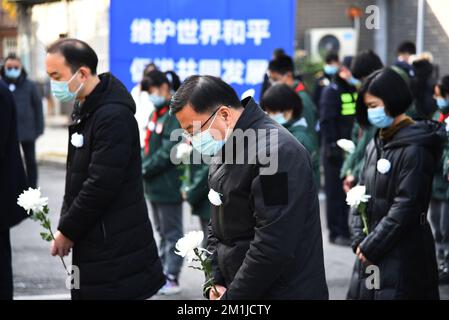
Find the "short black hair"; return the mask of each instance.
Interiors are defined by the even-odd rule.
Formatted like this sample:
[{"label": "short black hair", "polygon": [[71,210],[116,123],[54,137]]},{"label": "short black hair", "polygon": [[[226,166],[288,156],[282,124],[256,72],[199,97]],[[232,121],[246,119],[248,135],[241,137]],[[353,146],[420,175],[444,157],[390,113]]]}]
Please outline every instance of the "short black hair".
[{"label": "short black hair", "polygon": [[50,45],[47,49],[47,53],[53,54],[58,53],[62,55],[65,59],[66,63],[70,68],[73,74],[80,68],[85,67],[89,68],[92,74],[96,75],[97,71],[98,61],[98,57],[94,50],[85,42],[77,39],[69,38],[64,38],[56,41]]},{"label": "short black hair", "polygon": [[143,74],[144,77],[149,73],[154,70],[158,70],[157,65],[156,67],[155,63],[151,62],[152,63],[147,64],[144,69]]},{"label": "short black hair", "polygon": [[268,111],[279,112],[283,112],[291,110],[293,111],[293,119],[299,118],[302,114],[303,110],[303,106],[302,101],[299,95],[289,86],[285,84],[277,84],[270,87],[264,94],[261,100],[261,105],[264,110]]},{"label": "short black hair", "polygon": [[286,53],[284,49],[282,48],[276,48],[275,50],[274,48],[273,55],[276,58],[278,58],[282,56],[286,55]]},{"label": "short black hair", "polygon": [[369,125],[367,113],[367,107],[364,102],[364,95],[368,93],[381,99],[385,105],[385,110],[388,115],[392,117],[395,117],[407,111],[413,100],[412,94],[405,80],[392,68],[388,67],[374,72],[365,80],[359,92],[356,109],[356,114],[357,120],[363,128]]},{"label": "short black hair", "polygon": [[327,53],[324,60],[326,64],[329,64],[333,62],[339,62],[339,57],[338,53],[332,51],[328,53]]},{"label": "short black hair", "polygon": [[20,62],[21,62],[21,60],[17,55],[16,53],[9,53],[5,59],[4,58],[4,63],[5,63],[9,60],[16,60]]},{"label": "short black hair", "polygon": [[187,78],[171,99],[170,108],[171,114],[175,114],[184,108],[187,104],[191,105],[195,112],[200,113],[204,113],[213,112],[218,106],[226,106],[238,109],[242,107],[241,103],[234,89],[228,84],[219,78],[206,75],[201,76],[195,75]]},{"label": "short black hair", "polygon": [[444,97],[446,97],[446,95],[449,95],[449,75],[447,75],[443,77],[438,84],[439,89],[440,87],[441,95]]},{"label": "short black hair", "polygon": [[148,87],[148,88],[153,87],[160,87],[164,84],[166,84],[170,87],[170,83],[168,79],[164,73],[158,70],[154,70],[146,74],[145,79],[149,82],[147,83]]},{"label": "short black hair", "polygon": [[416,54],[416,47],[414,43],[415,42],[407,41],[403,41],[398,47],[397,52],[398,54],[402,54],[406,53],[412,55]]},{"label": "short black hair", "polygon": [[270,61],[269,63],[268,70],[272,72],[275,72],[283,75],[289,72],[294,72],[294,66],[293,61],[291,57],[287,55],[284,55]]},{"label": "short black hair", "polygon": [[351,66],[351,71],[354,77],[358,79],[362,79],[368,76],[375,71],[383,68],[383,64],[379,56],[371,50],[365,50],[357,54],[353,60]]}]

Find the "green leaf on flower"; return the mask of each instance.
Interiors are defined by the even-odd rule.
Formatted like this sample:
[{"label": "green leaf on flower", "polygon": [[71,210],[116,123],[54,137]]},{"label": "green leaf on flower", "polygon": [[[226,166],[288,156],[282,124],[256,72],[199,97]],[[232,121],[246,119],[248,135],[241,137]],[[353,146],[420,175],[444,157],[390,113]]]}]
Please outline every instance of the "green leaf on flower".
[{"label": "green leaf on flower", "polygon": [[53,240],[51,235],[50,234],[45,232],[41,232],[40,234],[43,240],[50,242],[52,240]]}]

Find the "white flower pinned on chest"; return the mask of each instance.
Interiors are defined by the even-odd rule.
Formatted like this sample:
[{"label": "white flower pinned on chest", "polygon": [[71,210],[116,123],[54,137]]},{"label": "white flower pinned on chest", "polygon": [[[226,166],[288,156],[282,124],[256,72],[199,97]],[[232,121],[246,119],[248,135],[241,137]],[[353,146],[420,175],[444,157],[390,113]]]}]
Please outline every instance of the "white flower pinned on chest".
[{"label": "white flower pinned on chest", "polygon": [[379,159],[377,163],[377,171],[382,174],[385,174],[389,172],[391,168],[391,164],[389,160],[382,158],[383,159]]},{"label": "white flower pinned on chest", "polygon": [[81,148],[82,147],[84,143],[84,139],[82,134],[74,133],[71,137],[71,143],[74,147],[79,148]]},{"label": "white flower pinned on chest", "polygon": [[216,206],[220,206],[222,204],[221,195],[219,193],[212,189],[211,188],[208,194],[208,198],[211,203]]}]

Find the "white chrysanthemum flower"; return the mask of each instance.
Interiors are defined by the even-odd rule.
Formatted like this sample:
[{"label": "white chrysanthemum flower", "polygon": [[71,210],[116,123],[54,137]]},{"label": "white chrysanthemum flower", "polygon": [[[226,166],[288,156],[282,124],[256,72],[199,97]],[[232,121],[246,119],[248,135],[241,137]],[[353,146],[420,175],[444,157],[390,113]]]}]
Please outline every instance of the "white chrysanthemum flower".
[{"label": "white chrysanthemum flower", "polygon": [[192,262],[196,255],[193,249],[199,249],[203,241],[204,235],[202,231],[193,231],[188,233],[182,238],[178,240],[175,247],[176,249],[175,253],[185,258],[188,262]]},{"label": "white chrysanthemum flower", "polygon": [[177,145],[176,154],[176,158],[180,160],[188,160],[192,152],[193,148],[190,144],[186,143],[181,143]]},{"label": "white chrysanthemum flower", "polygon": [[31,214],[31,210],[33,212],[39,212],[43,211],[44,207],[48,205],[48,198],[44,197],[41,196],[41,193],[40,188],[36,189],[29,188],[29,189],[25,191],[18,197],[17,204],[26,210],[28,214]]},{"label": "white chrysanthemum flower", "polygon": [[347,152],[350,154],[352,154],[355,150],[356,147],[353,141],[346,139],[340,139],[337,141],[337,145],[346,152]]},{"label": "white chrysanthemum flower", "polygon": [[367,187],[358,185],[351,189],[349,191],[347,194],[346,201],[349,206],[354,208],[358,208],[359,204],[363,202],[364,203],[368,202],[369,198],[370,200],[370,195],[366,195],[366,188]]}]

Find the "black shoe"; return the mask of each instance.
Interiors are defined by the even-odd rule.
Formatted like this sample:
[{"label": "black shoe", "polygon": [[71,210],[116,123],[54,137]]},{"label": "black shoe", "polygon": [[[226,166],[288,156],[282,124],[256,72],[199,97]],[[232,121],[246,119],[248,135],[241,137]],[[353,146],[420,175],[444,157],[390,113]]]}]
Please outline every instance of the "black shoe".
[{"label": "black shoe", "polygon": [[330,238],[332,237],[329,238],[329,242],[332,244],[338,245],[340,246],[351,247],[352,243],[352,242],[349,238],[341,236],[336,236],[338,237],[333,238],[335,237]]}]

